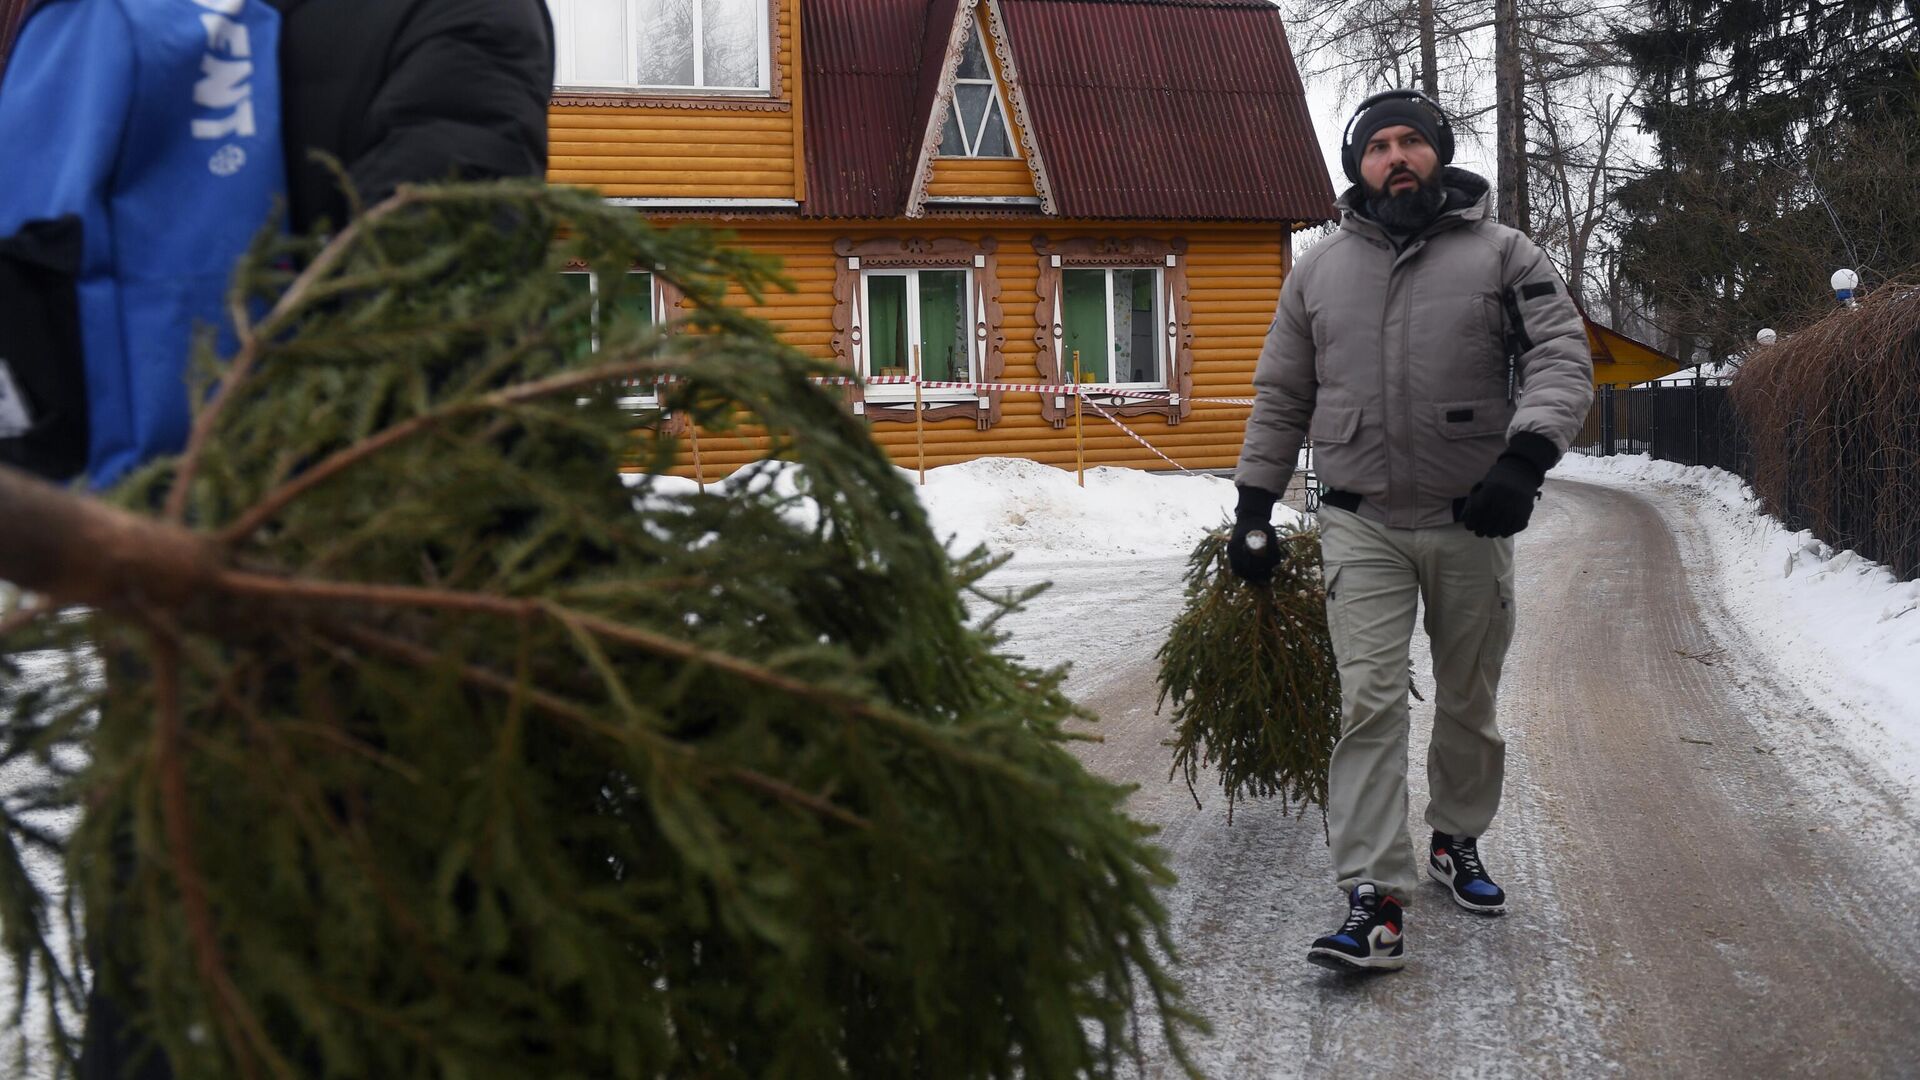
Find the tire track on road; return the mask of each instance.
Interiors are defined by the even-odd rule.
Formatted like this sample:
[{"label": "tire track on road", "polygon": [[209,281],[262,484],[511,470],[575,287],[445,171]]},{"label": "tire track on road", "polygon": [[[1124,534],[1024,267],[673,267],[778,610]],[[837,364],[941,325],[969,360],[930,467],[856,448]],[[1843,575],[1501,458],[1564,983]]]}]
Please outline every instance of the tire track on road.
[{"label": "tire track on road", "polygon": [[[1155,715],[1155,652],[1178,606],[1183,559],[1137,560],[1120,573],[1028,563],[1012,581],[1052,576],[1060,588],[1006,626],[1036,663],[1097,654],[1068,689],[1100,717],[1101,741],[1074,750],[1098,774],[1139,786],[1128,809],[1155,826],[1182,881],[1167,898],[1190,1000],[1217,1029],[1195,1049],[1213,1077],[1335,1077],[1377,1072],[1486,1077],[1862,1075],[1905,1076],[1920,1068],[1920,942],[1911,897],[1920,862],[1885,837],[1915,834],[1912,808],[1836,741],[1819,740],[1819,709],[1781,681],[1687,567],[1701,565],[1705,532],[1628,491],[1554,480],[1519,548],[1519,626],[1499,707],[1509,750],[1506,801],[1485,843],[1491,867],[1513,894],[1514,913],[1491,921],[1456,910],[1437,885],[1410,899],[1408,971],[1368,981],[1328,974],[1303,962],[1305,946],[1340,917],[1318,812],[1287,818],[1272,804],[1241,804],[1229,828],[1217,788],[1201,787],[1202,811],[1169,772],[1168,719]],[[1834,783],[1797,784],[1796,772],[1842,777],[1858,797],[1844,807],[1821,802]],[[1423,842],[1424,772],[1415,756],[1412,807],[1415,846]],[[1415,702],[1412,744],[1418,756],[1430,730],[1431,706]],[[1416,679],[1431,688],[1424,638],[1415,634]],[[1149,1073],[1172,1074],[1164,1058]]]}]

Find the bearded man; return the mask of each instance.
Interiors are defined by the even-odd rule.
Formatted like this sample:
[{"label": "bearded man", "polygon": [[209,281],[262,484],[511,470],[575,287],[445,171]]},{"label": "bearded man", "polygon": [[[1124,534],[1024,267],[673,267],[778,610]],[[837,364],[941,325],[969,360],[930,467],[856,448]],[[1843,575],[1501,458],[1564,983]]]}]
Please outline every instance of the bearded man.
[{"label": "bearded man", "polygon": [[1257,585],[1269,582],[1283,552],[1271,526],[1271,510],[1293,474],[1303,441],[1311,437],[1319,481],[1326,609],[1342,687],[1342,731],[1330,763],[1327,812],[1335,874],[1348,908],[1341,927],[1311,944],[1308,960],[1341,971],[1391,971],[1406,964],[1405,908],[1419,880],[1408,824],[1409,653],[1417,606],[1423,601],[1437,693],[1428,765],[1428,872],[1460,907],[1483,916],[1505,913],[1508,898],[1482,864],[1477,844],[1496,814],[1503,782],[1504,744],[1495,721],[1496,691],[1516,616],[1512,537],[1526,526],[1545,477],[1582,425],[1592,398],[1592,368],[1582,318],[1548,258],[1526,236],[1491,219],[1488,181],[1454,167],[1451,124],[1435,102],[1412,90],[1394,90],[1368,98],[1350,120],[1341,158],[1352,187],[1340,198],[1341,224],[1289,272],[1254,377],[1256,396],[1236,474],[1239,501],[1228,555],[1235,573]]}]

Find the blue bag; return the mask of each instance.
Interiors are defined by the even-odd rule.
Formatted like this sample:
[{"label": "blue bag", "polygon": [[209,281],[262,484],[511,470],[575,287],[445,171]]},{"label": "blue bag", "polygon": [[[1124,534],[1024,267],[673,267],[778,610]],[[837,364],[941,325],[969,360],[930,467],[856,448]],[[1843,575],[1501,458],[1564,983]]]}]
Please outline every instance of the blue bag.
[{"label": "blue bag", "polygon": [[[27,16],[0,82],[0,240],[30,239],[63,219],[78,219],[80,251],[70,279],[79,329],[78,357],[58,326],[30,325],[36,310],[56,319],[61,305],[23,297],[21,273],[0,276],[0,458],[64,480],[46,460],[45,445],[73,443],[71,420],[58,420],[56,402],[75,400],[75,380],[83,382],[85,471],[94,488],[107,487],[144,461],[182,449],[189,426],[187,363],[197,329],[217,326],[230,349],[226,294],[233,269],[285,190],[278,77],[279,13],[261,0],[45,0]],[[45,265],[34,264],[36,289],[51,288]]]}]

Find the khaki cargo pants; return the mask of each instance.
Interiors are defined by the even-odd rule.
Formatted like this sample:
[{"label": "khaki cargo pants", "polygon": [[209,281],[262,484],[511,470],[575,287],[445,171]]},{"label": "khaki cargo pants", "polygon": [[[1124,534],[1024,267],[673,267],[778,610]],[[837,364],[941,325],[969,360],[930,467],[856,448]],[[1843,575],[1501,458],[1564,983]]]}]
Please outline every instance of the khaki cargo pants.
[{"label": "khaki cargo pants", "polygon": [[1512,540],[1479,538],[1460,525],[1415,529],[1394,529],[1325,504],[1320,510],[1329,626],[1342,686],[1342,733],[1331,756],[1327,806],[1333,861],[1342,891],[1367,881],[1409,905],[1425,870],[1416,864],[1408,830],[1409,654],[1417,601],[1425,600],[1425,628],[1431,642],[1435,685],[1435,717],[1428,754],[1429,802],[1424,819],[1434,830],[1479,837],[1494,817],[1502,792],[1505,746],[1495,722],[1496,690],[1514,625]]}]

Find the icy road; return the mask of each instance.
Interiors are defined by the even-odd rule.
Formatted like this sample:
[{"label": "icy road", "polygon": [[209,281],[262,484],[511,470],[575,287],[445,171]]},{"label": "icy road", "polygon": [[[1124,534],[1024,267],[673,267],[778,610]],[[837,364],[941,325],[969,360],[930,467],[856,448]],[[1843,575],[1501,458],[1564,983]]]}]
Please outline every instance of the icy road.
[{"label": "icy road", "polygon": [[[1707,581],[1721,549],[1684,494],[1554,479],[1518,549],[1520,622],[1499,707],[1510,755],[1505,803],[1481,850],[1512,898],[1512,914],[1492,920],[1460,911],[1430,882],[1409,900],[1410,967],[1372,978],[1335,975],[1305,963],[1305,947],[1342,916],[1318,812],[1286,818],[1275,805],[1241,803],[1230,827],[1219,791],[1202,786],[1202,810],[1169,772],[1168,719],[1155,713],[1155,652],[1181,602],[1182,559],[1160,556],[1102,561],[1041,552],[999,572],[1000,585],[1052,579],[1056,587],[1008,623],[1013,649],[1040,663],[1076,661],[1069,691],[1101,717],[1102,741],[1077,750],[1092,770],[1138,786],[1130,811],[1157,826],[1181,881],[1168,898],[1190,1000],[1215,1027],[1194,1049],[1211,1077],[1920,1076],[1920,840],[1914,793],[1842,736],[1831,695],[1811,695]],[[1414,842],[1423,843],[1423,752],[1432,706],[1414,702]],[[1424,641],[1415,636],[1416,684],[1431,690]],[[1149,1072],[1174,1074],[1164,1056]]]}]

